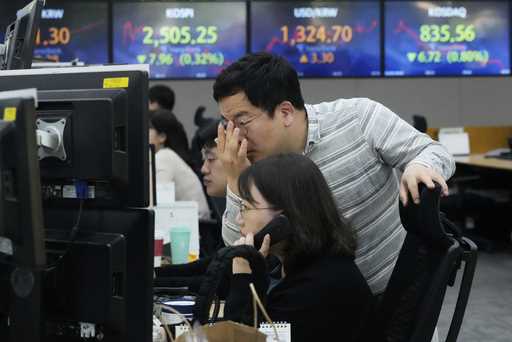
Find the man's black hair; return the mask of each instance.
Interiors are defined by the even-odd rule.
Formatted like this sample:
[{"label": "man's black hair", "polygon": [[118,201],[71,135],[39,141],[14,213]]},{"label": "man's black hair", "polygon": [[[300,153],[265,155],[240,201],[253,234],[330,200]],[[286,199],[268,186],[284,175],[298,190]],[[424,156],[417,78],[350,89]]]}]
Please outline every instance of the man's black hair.
[{"label": "man's black hair", "polygon": [[217,137],[217,128],[220,121],[221,120],[215,120],[200,129],[198,133],[202,148],[212,148],[216,147],[216,143],[215,140]]},{"label": "man's black hair", "polygon": [[173,110],[175,102],[175,94],[173,90],[169,87],[164,85],[155,85],[150,87],[148,95],[149,101],[158,103],[161,108],[171,111]]},{"label": "man's black hair", "polygon": [[223,70],[216,79],[213,88],[213,98],[218,102],[226,97],[234,95],[240,92],[244,92],[251,104],[266,111],[272,118],[276,106],[285,101],[291,102],[296,109],[304,109],[304,101],[301,91],[297,73],[288,61],[281,57],[267,53],[257,53],[253,54],[249,54],[240,59]]}]

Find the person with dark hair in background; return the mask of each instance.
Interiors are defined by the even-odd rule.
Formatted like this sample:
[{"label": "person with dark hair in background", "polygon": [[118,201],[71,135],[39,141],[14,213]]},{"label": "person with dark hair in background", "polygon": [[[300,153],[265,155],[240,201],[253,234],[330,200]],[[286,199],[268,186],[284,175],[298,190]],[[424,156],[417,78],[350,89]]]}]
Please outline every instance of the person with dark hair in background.
[{"label": "person with dark hair in background", "polygon": [[172,114],[172,113],[166,110],[158,110],[150,114],[149,129],[149,142],[155,146],[156,181],[157,185],[164,183],[175,182],[175,199],[181,201],[197,201],[199,210],[199,218],[209,219],[210,215],[209,208],[200,182],[197,176],[187,163],[182,159],[179,152],[182,147],[174,140],[179,139],[178,132],[182,129],[181,125]]},{"label": "person with dark hair in background", "polygon": [[208,196],[225,198],[226,194],[227,180],[221,161],[217,158],[217,148],[216,144],[217,130],[217,121],[202,129],[199,133],[202,145],[201,149],[203,162],[201,172],[204,178],[203,180]]},{"label": "person with dark hair in background", "polygon": [[[214,212],[212,216],[215,221],[210,221],[207,229],[203,230],[204,220],[199,221],[201,258],[193,263],[174,265],[169,265],[155,270],[157,277],[156,286],[177,287],[187,286],[191,291],[196,292],[198,291],[206,271],[216,251],[224,246],[220,232],[220,224],[226,201],[226,176],[223,170],[222,163],[217,158],[217,152],[215,140],[217,136],[217,125],[220,120],[215,120],[205,126],[201,127],[196,134],[197,145],[203,156],[203,163],[201,167],[201,171],[203,176],[203,183],[209,198],[210,207]],[[226,289],[222,289],[221,294],[224,299]],[[228,282],[227,275],[225,281]]]},{"label": "person with dark hair in background", "polygon": [[[305,105],[302,95],[297,73],[284,58],[266,53],[248,54],[224,69],[217,78],[213,87],[213,95],[219,106],[220,112],[227,124],[218,128],[218,158],[222,160],[228,181],[227,207],[223,219],[222,235],[226,245],[230,245],[240,238],[240,227],[236,220],[241,207],[237,191],[238,177],[252,162],[281,153],[302,153],[316,163],[325,177],[334,196],[338,210],[348,221],[355,232],[357,241],[356,262],[374,294],[380,294],[385,290],[405,236],[398,212],[398,197],[406,205],[409,191],[415,202],[419,201],[418,184],[423,183],[432,189],[435,181],[442,186],[444,196],[448,193],[446,181],[455,171],[455,161],[442,145],[416,130],[383,105],[366,98],[340,99],[315,105]],[[396,171],[403,172],[399,179]]]},{"label": "person with dark hair in background", "polygon": [[173,112],[175,101],[175,96],[174,91],[169,87],[161,84],[150,87],[148,94],[150,115],[156,111],[165,111],[170,115],[173,121],[173,139],[170,148],[180,155],[180,156],[188,165],[192,166],[192,161],[187,134],[182,124]]},{"label": "person with dark hair in background", "polygon": [[200,170],[203,177],[203,185],[205,186],[206,192],[211,198],[211,201],[215,210],[215,216],[220,223],[225,209],[226,203],[226,199],[227,178],[222,163],[218,158],[217,153],[217,148],[215,140],[217,136],[217,122],[213,122],[198,133],[202,143],[202,148],[201,150],[203,163]]},{"label": "person with dark hair in background", "polygon": [[221,162],[217,157],[217,150],[215,141],[217,134],[217,126],[218,120],[215,120],[198,131],[198,142],[201,146],[202,164],[200,169],[202,182],[207,195],[208,202],[212,211],[212,221],[207,224],[204,221],[199,224],[202,245],[205,246],[203,254],[211,254],[215,251],[224,246],[221,235],[222,223],[222,216],[225,210],[226,204],[226,195],[227,179]]},{"label": "person with dark hair in background", "polygon": [[284,215],[290,223],[288,237],[273,244],[271,235],[266,234],[260,249],[262,256],[275,255],[282,262],[269,274],[254,274],[248,261],[239,257],[232,260],[232,277],[229,295],[226,301],[225,318],[252,325],[252,298],[248,283],[269,284],[263,279],[254,279],[258,277],[270,278],[270,288],[257,288],[258,295],[264,299],[269,316],[275,321],[285,321],[291,324],[293,341],[326,341],[340,333],[344,341],[357,341],[362,327],[373,306],[373,296],[364,278],[354,262],[355,240],[352,230],[340,215],[329,188],[320,170],[309,158],[296,154],[286,154],[271,157],[258,161],[243,171],[238,180],[238,191],[243,201],[238,219],[242,236],[234,245],[254,245],[254,235],[279,215]]},{"label": "person with dark hair in background", "polygon": [[172,112],[174,107],[175,101],[175,93],[170,87],[160,84],[150,87],[148,94],[149,102],[149,110],[153,111],[159,109],[166,109]]},{"label": "person with dark hair in background", "polygon": [[172,137],[172,139],[166,139],[166,146],[175,152],[190,166],[190,153],[187,136],[183,126],[173,113],[165,109],[157,109],[159,110],[149,112],[150,122],[150,126],[154,124],[154,128],[161,132],[164,132]]},{"label": "person with dark hair in background", "polygon": [[191,159],[194,171],[201,177],[201,169],[203,162],[201,149],[202,149],[204,143],[204,139],[202,135],[211,128],[214,124],[219,122],[218,118],[204,117],[204,113],[207,108],[203,106],[199,106],[196,110],[194,117],[194,123],[197,128],[195,133],[191,141],[190,149]]}]

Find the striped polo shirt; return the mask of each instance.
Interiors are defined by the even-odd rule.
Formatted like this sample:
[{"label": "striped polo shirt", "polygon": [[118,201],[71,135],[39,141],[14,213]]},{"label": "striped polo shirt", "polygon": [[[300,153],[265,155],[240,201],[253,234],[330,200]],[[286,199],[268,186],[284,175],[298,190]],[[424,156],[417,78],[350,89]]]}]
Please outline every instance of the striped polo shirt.
[{"label": "striped polo shirt", "polygon": [[[397,169],[401,173],[409,163],[419,163],[432,168],[448,180],[455,170],[454,160],[443,146],[426,135],[419,132],[382,104],[365,98],[353,98],[321,103],[316,105],[306,105],[308,124],[308,137],[304,152],[321,170],[332,192],[340,214],[345,217],[355,231],[357,243],[356,256],[356,263],[367,281],[374,294],[382,293],[385,289],[392,271],[405,236],[405,231],[401,225],[398,208],[399,194],[399,183]],[[223,220],[222,236],[226,244],[230,245],[240,237],[239,228],[236,222],[241,200],[228,189],[227,204]]]}]

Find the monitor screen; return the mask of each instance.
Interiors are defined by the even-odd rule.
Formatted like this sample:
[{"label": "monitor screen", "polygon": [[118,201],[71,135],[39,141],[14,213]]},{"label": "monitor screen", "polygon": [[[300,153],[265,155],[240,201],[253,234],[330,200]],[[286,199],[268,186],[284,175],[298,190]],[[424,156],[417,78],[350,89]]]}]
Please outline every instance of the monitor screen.
[{"label": "monitor screen", "polygon": [[508,1],[445,1],[441,2],[423,1],[391,1],[385,3],[385,76],[407,76],[438,75],[456,76],[463,75],[501,75],[510,73],[509,10]]},{"label": "monitor screen", "polygon": [[38,32],[35,43],[34,57],[59,62],[68,62],[77,59],[87,64],[104,64],[109,62],[108,25],[108,3],[47,1],[42,13]]},{"label": "monitor screen", "polygon": [[246,2],[182,2],[154,3],[142,2],[140,3],[113,3],[113,55],[114,63],[141,63],[150,65],[150,74],[152,78],[214,78],[225,67],[242,56],[246,53]]},{"label": "monitor screen", "polygon": [[379,76],[381,72],[380,53],[380,18],[379,3],[375,1],[313,2],[276,2],[252,2],[250,11],[251,29],[251,52],[257,52],[264,51],[281,55],[289,60],[298,72],[299,76],[310,77],[336,77]]}]

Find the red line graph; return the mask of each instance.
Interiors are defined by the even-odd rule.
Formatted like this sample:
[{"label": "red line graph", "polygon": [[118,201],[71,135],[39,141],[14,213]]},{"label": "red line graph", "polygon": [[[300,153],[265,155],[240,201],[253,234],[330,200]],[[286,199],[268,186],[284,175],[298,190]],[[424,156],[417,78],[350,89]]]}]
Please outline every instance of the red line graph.
[{"label": "red line graph", "polygon": [[123,44],[129,44],[134,42],[136,38],[136,35],[142,32],[143,32],[143,25],[139,26],[134,26],[133,22],[131,21],[126,21],[123,25]]}]

